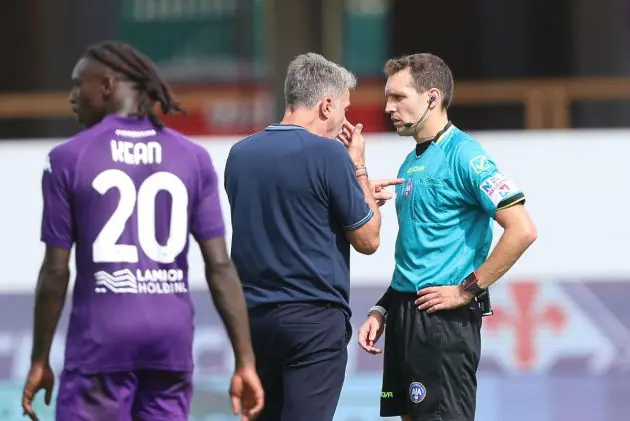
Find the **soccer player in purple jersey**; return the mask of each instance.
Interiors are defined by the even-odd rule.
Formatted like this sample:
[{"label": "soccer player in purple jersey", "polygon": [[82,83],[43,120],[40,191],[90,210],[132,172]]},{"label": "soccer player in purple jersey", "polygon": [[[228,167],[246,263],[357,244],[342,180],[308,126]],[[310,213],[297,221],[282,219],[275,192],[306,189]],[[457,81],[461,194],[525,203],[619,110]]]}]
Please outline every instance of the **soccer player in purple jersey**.
[{"label": "soccer player in purple jersey", "polygon": [[183,112],[150,60],[127,44],[106,42],[90,47],[74,68],[70,101],[79,121],[88,128],[50,152],[42,183],[44,205],[41,239],[47,246],[36,289],[32,362],[23,394],[23,412],[36,421],[31,401],[39,390],[45,389],[45,403],[50,403],[55,378],[48,361],[51,345],[68,286],[70,250],[76,244],[76,276],[64,364],[56,407],[57,421],[187,421],[192,391],[193,306],[188,292],[188,240],[191,233],[199,244],[206,266],[206,277],[216,307],[222,318],[235,352],[236,367],[230,386],[233,409],[244,420],[253,419],[263,407],[263,390],[256,371],[241,283],[227,252],[215,170],[207,151],[176,132],[164,127],[152,110],[158,102],[163,113]]}]

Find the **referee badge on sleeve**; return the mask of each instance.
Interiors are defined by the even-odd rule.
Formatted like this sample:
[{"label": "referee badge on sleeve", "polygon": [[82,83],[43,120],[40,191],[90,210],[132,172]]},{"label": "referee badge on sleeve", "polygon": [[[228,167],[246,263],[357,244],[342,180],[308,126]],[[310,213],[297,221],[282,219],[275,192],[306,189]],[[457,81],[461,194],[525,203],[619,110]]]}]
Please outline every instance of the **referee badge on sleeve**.
[{"label": "referee badge on sleeve", "polygon": [[411,402],[416,404],[422,402],[426,398],[427,392],[425,387],[422,383],[418,382],[411,382],[409,389],[409,395]]},{"label": "referee badge on sleeve", "polygon": [[520,191],[513,181],[502,173],[497,173],[487,178],[480,184],[480,188],[495,206],[499,204],[505,198]]}]

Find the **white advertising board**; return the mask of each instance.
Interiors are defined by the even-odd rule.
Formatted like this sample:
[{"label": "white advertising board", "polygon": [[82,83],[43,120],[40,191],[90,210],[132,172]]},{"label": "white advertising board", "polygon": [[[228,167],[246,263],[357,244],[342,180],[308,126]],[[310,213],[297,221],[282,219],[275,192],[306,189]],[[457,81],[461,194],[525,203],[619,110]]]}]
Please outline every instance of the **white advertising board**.
[{"label": "white advertising board", "polygon": [[[520,131],[510,132],[480,132],[475,134],[498,164],[525,191],[528,201],[526,205],[539,230],[539,239],[510,272],[505,280],[526,278],[557,277],[571,279],[595,278],[601,280],[621,279],[630,274],[630,221],[628,217],[630,201],[627,184],[630,179],[630,167],[626,164],[630,153],[630,131],[617,130],[542,132]],[[0,143],[0,177],[2,189],[0,211],[0,256],[3,272],[0,282],[0,292],[33,290],[44,247],[39,241],[41,202],[40,178],[47,152],[60,140],[32,141],[4,141]],[[354,283],[387,285],[393,266],[393,252],[397,228],[396,216],[393,202],[382,207],[383,218],[381,247],[373,256],[364,256],[352,253],[352,277]],[[367,164],[372,178],[395,177],[400,164],[413,147],[411,140],[390,134],[368,135]],[[236,138],[197,138],[212,154],[221,185],[225,159]],[[191,247],[191,278],[194,288],[203,288],[203,267],[197,247]],[[229,235],[230,222],[227,199],[223,190],[221,198]],[[498,226],[495,233],[495,242],[502,232]]]}]

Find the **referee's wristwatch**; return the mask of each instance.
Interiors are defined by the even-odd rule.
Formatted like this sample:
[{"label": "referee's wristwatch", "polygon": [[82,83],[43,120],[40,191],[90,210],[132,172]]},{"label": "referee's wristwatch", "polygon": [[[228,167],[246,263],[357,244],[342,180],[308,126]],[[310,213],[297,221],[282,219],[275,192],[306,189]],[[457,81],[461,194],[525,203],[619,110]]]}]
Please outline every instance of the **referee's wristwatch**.
[{"label": "referee's wristwatch", "polygon": [[472,293],[475,298],[479,299],[484,297],[489,291],[485,288],[481,288],[478,284],[479,279],[477,274],[473,271],[472,273],[467,276],[461,281],[460,286],[466,291]]}]

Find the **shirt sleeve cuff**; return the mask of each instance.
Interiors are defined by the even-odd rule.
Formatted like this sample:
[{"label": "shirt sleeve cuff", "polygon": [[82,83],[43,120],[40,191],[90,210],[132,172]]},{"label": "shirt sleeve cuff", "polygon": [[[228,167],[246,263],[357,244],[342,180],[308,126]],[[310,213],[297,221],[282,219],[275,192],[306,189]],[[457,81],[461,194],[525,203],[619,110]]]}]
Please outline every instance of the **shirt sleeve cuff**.
[{"label": "shirt sleeve cuff", "polygon": [[501,201],[497,206],[497,210],[500,210],[508,208],[517,204],[524,204],[525,202],[525,197],[523,193],[517,193]]},{"label": "shirt sleeve cuff", "polygon": [[208,229],[195,234],[194,233],[194,238],[199,242],[210,240],[215,238],[224,237],[225,235],[225,227],[221,227],[219,228]]},{"label": "shirt sleeve cuff", "polygon": [[344,230],[348,231],[357,229],[364,225],[373,217],[374,213],[371,208],[368,213],[365,217],[358,221],[352,224],[348,225],[344,227]]},{"label": "shirt sleeve cuff", "polygon": [[66,249],[72,249],[73,243],[72,241],[65,240],[57,238],[53,238],[45,236],[42,236],[41,241],[47,245],[49,246],[61,248]]}]

